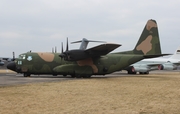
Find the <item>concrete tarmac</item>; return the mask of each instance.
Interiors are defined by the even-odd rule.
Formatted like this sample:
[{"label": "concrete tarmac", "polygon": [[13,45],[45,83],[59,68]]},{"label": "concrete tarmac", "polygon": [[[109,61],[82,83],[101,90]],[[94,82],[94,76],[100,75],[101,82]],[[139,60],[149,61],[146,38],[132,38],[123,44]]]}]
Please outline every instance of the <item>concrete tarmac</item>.
[{"label": "concrete tarmac", "polygon": [[[2,71],[1,69],[0,76],[0,86],[5,86],[14,85],[23,84],[32,83],[47,82],[64,81],[71,80],[84,79],[82,78],[71,78],[71,76],[64,77],[61,75],[56,76],[48,75],[31,75],[31,77],[24,77],[23,74],[17,74],[13,72],[6,70]],[[95,76],[94,74],[90,79],[93,78],[107,78],[116,77],[129,76],[127,77],[133,76],[133,77],[137,75],[132,75],[126,74],[128,73],[124,71],[122,72],[116,72],[112,74],[109,74],[104,76],[102,75]],[[162,73],[167,73],[167,71],[153,71],[149,73],[152,74],[156,73],[164,74]],[[170,71],[173,72],[180,72],[180,70],[175,70],[177,71]],[[142,74],[141,76],[143,76]]]}]

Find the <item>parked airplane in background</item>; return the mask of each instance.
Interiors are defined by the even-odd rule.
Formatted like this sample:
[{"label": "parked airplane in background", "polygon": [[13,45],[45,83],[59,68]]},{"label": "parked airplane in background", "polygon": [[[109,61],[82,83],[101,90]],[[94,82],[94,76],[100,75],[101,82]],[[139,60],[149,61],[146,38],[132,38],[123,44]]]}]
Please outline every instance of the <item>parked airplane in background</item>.
[{"label": "parked airplane in background", "polygon": [[[4,57],[0,57],[0,66],[3,66],[6,62],[10,62],[15,60],[12,58]],[[13,58],[14,56],[14,51],[13,53]]]},{"label": "parked airplane in background", "polygon": [[0,66],[3,66],[4,64],[4,63],[0,58]]},{"label": "parked airplane in background", "polygon": [[176,70],[180,64],[180,46],[171,57],[167,58],[161,58],[163,57],[157,58],[145,59],[133,64],[126,68],[124,69],[127,70],[128,74],[137,74],[135,73],[139,72],[139,74],[149,74],[149,71],[158,70]]},{"label": "parked airplane in background", "polygon": [[[101,41],[97,41],[89,40],[85,38],[82,39],[82,40],[74,42],[70,42],[73,43],[80,43],[81,42],[80,48],[78,49],[83,50],[85,50],[86,49],[89,42],[94,42],[105,43],[107,42]],[[63,51],[63,46],[62,49]]]},{"label": "parked airplane in background", "polygon": [[103,75],[112,73],[123,69],[134,63],[146,58],[152,58],[162,56],[168,54],[161,54],[160,42],[159,37],[157,24],[155,20],[148,20],[147,24],[146,24],[140,37],[134,49],[129,51],[115,53],[107,54],[122,45],[118,44],[106,43],[88,49],[82,48],[73,50],[69,50],[68,47],[68,39],[67,42],[66,52],[65,50],[64,53],[62,48],[62,53],[54,53],[34,52],[30,52],[24,53],[19,55],[19,58],[16,58],[14,62],[8,63],[7,68],[12,70],[18,73],[23,73],[25,77],[30,76],[32,74],[40,74],[63,75],[72,75],[70,76],[79,78],[82,77],[87,78],[92,76],[93,75]]}]

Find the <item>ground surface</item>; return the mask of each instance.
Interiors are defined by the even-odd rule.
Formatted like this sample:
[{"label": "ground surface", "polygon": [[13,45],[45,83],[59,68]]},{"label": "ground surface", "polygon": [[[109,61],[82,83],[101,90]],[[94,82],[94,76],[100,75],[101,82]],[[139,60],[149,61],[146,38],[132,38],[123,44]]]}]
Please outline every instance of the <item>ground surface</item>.
[{"label": "ground surface", "polygon": [[[109,75],[105,77],[93,77],[90,79],[73,79],[61,80],[61,78],[55,82],[42,82],[22,84],[13,84],[0,86],[0,113],[3,114],[33,114],[31,113],[40,114],[70,114],[122,114],[179,114],[180,110],[180,72],[168,72],[164,73],[162,72],[160,73],[152,73],[149,75],[125,75],[117,73],[113,75]],[[19,76],[14,76],[17,80],[25,77]],[[30,77],[32,78],[25,78],[28,80],[40,79],[36,78]],[[12,75],[7,75],[10,77]]]}]

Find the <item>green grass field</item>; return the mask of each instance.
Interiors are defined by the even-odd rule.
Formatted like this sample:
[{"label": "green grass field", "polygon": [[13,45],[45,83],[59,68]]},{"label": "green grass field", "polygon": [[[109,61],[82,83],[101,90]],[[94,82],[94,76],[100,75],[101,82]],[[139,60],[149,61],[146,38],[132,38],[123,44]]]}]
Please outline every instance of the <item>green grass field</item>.
[{"label": "green grass field", "polygon": [[113,77],[97,78],[87,79],[71,80],[58,82],[48,83],[43,83],[29,84],[13,86],[0,87],[0,113],[3,114],[180,114],[180,73],[176,72],[174,73],[157,74],[143,75],[136,75]]}]

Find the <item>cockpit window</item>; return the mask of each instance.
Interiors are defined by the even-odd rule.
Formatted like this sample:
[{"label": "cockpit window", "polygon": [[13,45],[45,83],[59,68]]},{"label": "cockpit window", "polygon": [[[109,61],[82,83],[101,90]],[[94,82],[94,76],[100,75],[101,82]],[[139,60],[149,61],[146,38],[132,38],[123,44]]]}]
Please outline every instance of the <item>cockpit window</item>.
[{"label": "cockpit window", "polygon": [[26,55],[19,55],[19,59],[26,59]]}]

